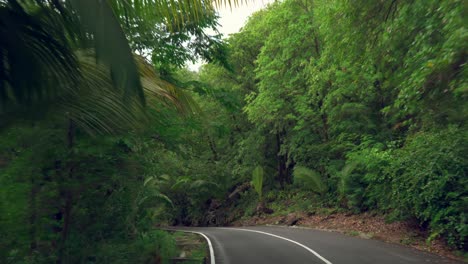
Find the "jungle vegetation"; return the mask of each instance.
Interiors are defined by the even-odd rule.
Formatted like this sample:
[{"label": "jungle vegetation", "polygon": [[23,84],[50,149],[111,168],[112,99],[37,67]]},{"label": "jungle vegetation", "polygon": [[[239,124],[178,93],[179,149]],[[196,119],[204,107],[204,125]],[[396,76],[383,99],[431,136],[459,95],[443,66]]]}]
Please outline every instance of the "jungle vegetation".
[{"label": "jungle vegetation", "polygon": [[[216,31],[218,17],[214,7],[231,1],[183,1],[3,0],[0,6],[0,263],[165,263],[177,250],[170,234],[153,228],[159,225],[224,225],[238,218],[262,213],[270,202],[288,198],[297,201],[305,212],[321,208],[338,208],[353,213],[372,212],[384,215],[391,221],[413,220],[430,234],[428,239],[443,238],[451,248],[466,251],[468,246],[468,135],[467,6],[463,0],[362,1],[332,0],[280,0],[251,16],[240,32],[223,39]],[[186,61],[206,61],[197,73],[184,68]]]}]

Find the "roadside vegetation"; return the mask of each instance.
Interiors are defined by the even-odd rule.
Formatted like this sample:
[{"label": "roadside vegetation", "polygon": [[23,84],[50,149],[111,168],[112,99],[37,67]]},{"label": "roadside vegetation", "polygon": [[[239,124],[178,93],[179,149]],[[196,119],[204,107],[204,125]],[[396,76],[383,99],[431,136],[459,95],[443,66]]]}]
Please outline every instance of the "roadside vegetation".
[{"label": "roadside vegetation", "polygon": [[171,259],[173,263],[201,264],[210,263],[209,252],[207,241],[201,235],[192,233],[180,232],[175,232],[174,236],[178,250],[177,255]]},{"label": "roadside vegetation", "polygon": [[[466,4],[458,0],[372,1],[312,0],[287,0],[274,3],[254,14],[240,32],[222,40],[220,35],[205,33],[216,28],[217,18],[211,1],[156,2],[152,1],[0,1],[0,263],[167,263],[181,254],[181,235],[155,229],[167,225],[207,226],[227,225],[261,217],[281,217],[292,213],[310,216],[341,214],[350,216],[373,215],[389,223],[410,223],[416,234],[422,232],[428,244],[436,239],[463,255],[468,251],[468,129],[468,94]],[[198,59],[208,62],[197,73],[184,69],[185,62]],[[202,246],[183,255],[204,259]],[[401,242],[411,245],[413,237]],[[359,235],[356,229],[348,234]]]}]

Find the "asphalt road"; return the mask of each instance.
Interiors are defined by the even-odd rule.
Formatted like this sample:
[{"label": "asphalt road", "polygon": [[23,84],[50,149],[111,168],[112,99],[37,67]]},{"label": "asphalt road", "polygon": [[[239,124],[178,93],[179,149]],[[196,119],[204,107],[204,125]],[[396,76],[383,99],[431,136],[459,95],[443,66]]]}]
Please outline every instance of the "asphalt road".
[{"label": "asphalt road", "polygon": [[351,237],[338,233],[310,229],[277,227],[220,228],[212,227],[206,228],[182,228],[186,231],[201,233],[208,238],[215,264],[301,264],[305,263],[318,264],[383,264],[416,263],[428,264],[437,263],[462,263],[406,247],[374,240]]}]

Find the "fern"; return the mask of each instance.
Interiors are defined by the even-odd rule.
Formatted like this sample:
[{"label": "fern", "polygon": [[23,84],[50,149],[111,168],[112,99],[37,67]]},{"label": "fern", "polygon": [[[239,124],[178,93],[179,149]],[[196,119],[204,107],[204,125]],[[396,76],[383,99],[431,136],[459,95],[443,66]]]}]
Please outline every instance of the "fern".
[{"label": "fern", "polygon": [[294,181],[296,184],[303,185],[304,187],[309,189],[318,194],[323,195],[327,190],[327,186],[326,184],[319,173],[313,170],[301,166],[297,166],[294,170],[293,177],[294,175]]},{"label": "fern", "polygon": [[356,161],[345,165],[342,170],[338,173],[339,177],[338,191],[342,198],[346,196],[346,194],[350,193],[350,191],[353,187],[351,185],[352,182],[350,178],[351,173],[353,172],[357,165]]},{"label": "fern", "polygon": [[166,180],[165,178],[160,178],[153,176],[146,178],[143,184],[143,188],[141,196],[138,202],[138,206],[143,206],[145,202],[147,202],[149,198],[151,202],[148,203],[153,204],[159,201],[166,203],[172,207],[174,207],[174,205],[171,199],[166,195],[161,192],[158,188],[160,184]]},{"label": "fern", "polygon": [[174,208],[174,205],[171,199],[166,195],[162,193],[157,190],[150,190],[152,191],[148,191],[138,202],[138,205],[141,206],[149,199],[150,199],[151,203],[152,204],[158,201],[161,201],[166,203],[172,207]]}]

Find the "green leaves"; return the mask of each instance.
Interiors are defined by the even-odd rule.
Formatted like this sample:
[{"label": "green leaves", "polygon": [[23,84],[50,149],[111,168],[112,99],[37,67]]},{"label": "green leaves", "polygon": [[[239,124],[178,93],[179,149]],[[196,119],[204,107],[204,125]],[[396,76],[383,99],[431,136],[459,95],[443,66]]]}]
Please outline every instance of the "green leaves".
[{"label": "green leaves", "polygon": [[159,179],[153,176],[147,178],[146,178],[143,184],[143,189],[141,193],[138,201],[138,205],[142,208],[144,204],[146,204],[146,208],[157,205],[157,202],[161,201],[166,203],[172,207],[175,207],[171,199],[160,191],[160,185],[168,179],[163,178]]},{"label": "green leaves", "polygon": [[[315,38],[320,37],[315,34],[314,16],[310,9],[296,1],[287,1],[279,5],[275,5],[258,20],[254,20],[247,25],[247,29],[262,26],[258,33],[268,32],[256,40],[262,45],[251,52],[258,55],[255,59],[255,76],[258,81],[257,90],[251,93],[244,109],[250,121],[269,128],[273,133],[288,130],[294,125],[298,114],[295,108],[297,99],[304,95],[307,81],[304,75],[304,64],[314,56]],[[243,34],[248,35],[253,33],[247,31],[239,34],[238,38]]]},{"label": "green leaves", "polygon": [[417,217],[421,221],[429,224],[433,232],[442,233],[449,239],[449,243],[454,246],[462,247],[468,235],[466,228],[463,232],[458,231],[466,224],[466,214],[463,208],[467,206],[464,197],[468,196],[466,174],[468,150],[466,146],[467,134],[459,128],[453,126],[440,131],[422,132],[408,138],[405,147],[396,152],[392,160],[389,172],[394,188],[399,191],[392,194],[393,205],[397,213],[404,215],[408,213]]},{"label": "green leaves", "polygon": [[97,60],[109,67],[111,78],[118,88],[124,91],[123,98],[129,98],[133,96],[137,96],[142,104],[144,101],[144,95],[139,76],[138,70],[134,61],[133,55],[127,40],[117,18],[108,1],[83,0],[70,0],[70,4],[79,17],[79,21],[85,29],[85,36],[88,36],[93,43]]},{"label": "green leaves", "polygon": [[252,175],[252,179],[251,183],[258,195],[260,200],[262,199],[263,190],[264,172],[262,167],[260,166],[258,166],[253,170]]},{"label": "green leaves", "polygon": [[[38,11],[44,13],[43,17],[28,13],[19,5],[0,4],[0,114],[10,111],[21,110],[41,102],[50,100],[62,94],[64,90],[70,90],[78,83],[80,76],[76,58],[63,33],[64,29],[63,25],[56,22],[58,16],[45,7],[37,7]],[[47,14],[56,19],[47,19]]]},{"label": "green leaves", "polygon": [[328,188],[326,183],[320,174],[320,173],[317,172],[308,168],[300,166],[296,166],[294,169],[294,184],[301,186],[306,189],[308,189],[320,195],[324,195],[326,192]]},{"label": "green leaves", "polygon": [[[416,218],[424,225],[430,225],[435,235],[443,234],[453,244],[461,248],[467,232],[461,223],[466,220],[460,195],[466,193],[455,186],[467,185],[461,179],[467,172],[459,170],[463,155],[459,148],[445,141],[449,138],[454,142],[464,138],[468,111],[466,88],[467,34],[464,7],[459,0],[373,1],[363,1],[317,0],[313,2],[287,0],[276,3],[252,16],[242,31],[230,37],[230,60],[234,73],[227,76],[215,72],[206,78],[219,87],[229,86],[243,98],[243,115],[236,116],[237,120],[250,121],[241,131],[242,139],[232,145],[238,150],[237,162],[249,172],[257,160],[262,158],[265,168],[276,168],[279,181],[294,167],[294,180],[296,188],[311,190],[322,197],[322,201],[357,212],[375,210],[384,213],[392,213],[393,219]],[[455,130],[459,131],[457,138],[451,133]],[[278,181],[267,185],[274,188]],[[444,143],[448,149],[441,150]]]},{"label": "green leaves", "polygon": [[[160,107],[161,103],[171,107],[175,106],[181,113],[191,114],[197,108],[192,99],[173,85],[162,80],[144,60],[134,56],[120,24],[119,15],[115,13],[108,1],[78,1],[71,0],[63,2],[54,1],[53,5],[56,9],[32,1],[20,5],[14,0],[0,6],[0,12],[2,41],[0,47],[0,115],[9,112],[30,111],[25,115],[44,115],[52,111],[48,109],[58,106],[66,108],[64,118],[71,118],[89,133],[110,133],[120,129],[134,128],[144,120],[145,94],[150,94],[152,107]],[[34,13],[35,9],[41,11],[41,16]],[[132,8],[128,2],[126,8]],[[192,27],[197,28],[197,23]]]},{"label": "green leaves", "polygon": [[[23,1],[0,2],[0,123],[20,108],[30,111],[23,115],[38,120],[31,112],[41,113],[58,130],[45,141],[48,152],[38,158],[48,162],[26,168],[29,158],[40,149],[24,150],[20,142],[6,146],[7,160],[0,153],[1,172],[7,172],[4,181],[14,193],[3,191],[10,202],[17,198],[22,207],[6,210],[26,221],[28,187],[36,186],[49,195],[58,197],[55,212],[42,212],[47,218],[61,212],[63,188],[73,188],[69,193],[78,209],[71,214],[77,218],[74,236],[81,237],[76,230],[84,230],[97,242],[108,238],[115,229],[130,237],[158,222],[173,221],[178,224],[224,223],[234,199],[253,196],[244,193],[250,182],[264,207],[264,188],[274,193],[281,187],[286,198],[300,197],[309,208],[319,206],[338,206],[357,212],[372,210],[390,215],[395,219],[415,218],[432,229],[431,239],[442,234],[453,246],[466,247],[466,147],[466,51],[467,35],[460,0],[368,1],[317,0],[311,1],[289,0],[278,2],[252,16],[241,32],[230,37],[227,51],[217,36],[209,36],[204,30],[216,26],[215,5],[234,4],[238,1],[107,0]],[[211,60],[228,58],[226,70],[214,64],[204,67],[200,75],[185,70],[173,75],[171,71],[198,56]],[[67,122],[78,126],[76,147],[67,150],[61,141]],[[91,216],[99,218],[93,230],[85,228]],[[113,146],[109,134],[119,134],[125,137]],[[23,169],[28,169],[34,178],[24,178]],[[317,200],[309,201],[304,193],[312,193]],[[82,144],[96,134],[94,144]],[[82,238],[73,245],[85,245],[87,240]],[[33,181],[37,178],[44,179],[41,186]],[[24,252],[28,252],[30,243],[24,243]],[[11,178],[30,182],[13,183]],[[9,218],[8,225],[19,227]],[[289,187],[292,174],[295,184]],[[8,135],[0,141],[9,142]]]}]

